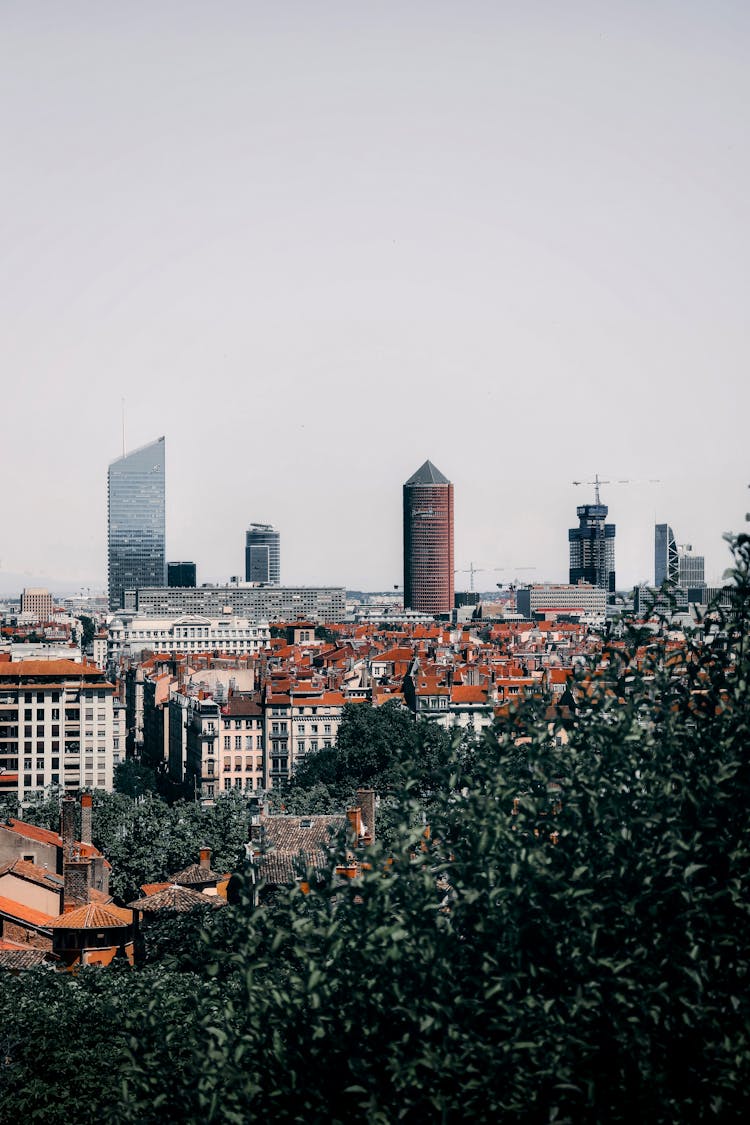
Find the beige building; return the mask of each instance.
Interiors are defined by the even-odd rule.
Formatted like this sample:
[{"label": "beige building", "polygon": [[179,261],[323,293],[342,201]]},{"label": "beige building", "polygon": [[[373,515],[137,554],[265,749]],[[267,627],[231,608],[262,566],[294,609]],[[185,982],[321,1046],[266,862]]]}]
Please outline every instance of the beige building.
[{"label": "beige building", "polygon": [[53,612],[53,599],[48,590],[44,588],[26,588],[22,591],[20,609],[21,616],[29,620],[44,622],[51,620]]}]

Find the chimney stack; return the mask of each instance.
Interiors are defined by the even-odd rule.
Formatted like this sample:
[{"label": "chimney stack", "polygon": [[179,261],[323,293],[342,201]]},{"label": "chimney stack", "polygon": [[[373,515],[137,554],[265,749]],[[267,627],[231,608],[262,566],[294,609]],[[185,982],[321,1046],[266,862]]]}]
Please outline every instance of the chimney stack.
[{"label": "chimney stack", "polygon": [[354,838],[354,847],[359,844],[362,833],[362,815],[361,808],[357,807],[347,809],[346,813]]},{"label": "chimney stack", "polygon": [[61,822],[60,833],[62,841],[63,863],[72,857],[75,840],[75,830],[76,802],[74,798],[66,795],[61,802]]},{"label": "chimney stack", "polygon": [[81,843],[88,844],[92,844],[92,816],[93,798],[91,793],[83,793],[81,796]]},{"label": "chimney stack", "polygon": [[356,792],[357,799],[361,810],[362,825],[364,832],[362,842],[367,845],[373,844],[375,837],[375,791],[371,789],[358,789]]},{"label": "chimney stack", "polygon": [[207,847],[201,847],[199,851],[200,863],[200,867],[205,870],[210,870],[211,849]]},{"label": "chimney stack", "polygon": [[63,912],[67,912],[80,906],[85,905],[89,902],[89,874],[90,860],[77,856],[73,859],[66,859],[64,866]]}]

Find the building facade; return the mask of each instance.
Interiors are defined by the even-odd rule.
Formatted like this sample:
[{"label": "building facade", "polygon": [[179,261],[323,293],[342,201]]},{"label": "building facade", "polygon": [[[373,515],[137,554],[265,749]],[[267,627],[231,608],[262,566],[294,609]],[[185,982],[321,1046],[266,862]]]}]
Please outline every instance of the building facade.
[{"label": "building facade", "polygon": [[20,616],[28,619],[41,622],[48,622],[52,618],[54,602],[48,590],[44,588],[25,588],[22,593],[20,604]]},{"label": "building facade", "polygon": [[126,591],[125,608],[130,613],[138,613],[145,617],[178,617],[185,614],[195,614],[216,618],[229,614],[254,620],[281,621],[294,621],[303,617],[319,623],[343,621],[347,612],[344,587],[260,587],[238,583],[226,586],[203,586],[187,589],[172,589],[162,586]]},{"label": "building facade", "polygon": [[197,615],[186,615],[175,619],[136,617],[127,622],[116,618],[110,623],[107,642],[107,659],[110,663],[118,661],[125,654],[135,656],[144,651],[164,653],[193,653],[220,652],[224,654],[241,654],[254,653],[269,643],[270,635],[269,623],[228,616],[217,618],[208,618]]},{"label": "building facade", "polygon": [[454,499],[453,484],[427,460],[403,486],[404,608],[434,616],[452,613],[454,601]]},{"label": "building facade", "polygon": [[280,585],[280,534],[272,525],[252,523],[246,533],[245,566],[245,577],[247,582]]},{"label": "building facade", "polygon": [[580,582],[574,585],[554,584],[536,584],[525,587],[519,587],[516,591],[516,605],[518,613],[528,620],[532,619],[535,613],[559,611],[561,613],[572,612],[602,618],[606,615],[607,591],[588,583]]},{"label": "building facade", "polygon": [[112,462],[108,470],[108,593],[110,610],[121,609],[125,590],[163,584],[165,577],[165,440],[161,438]]},{"label": "building facade", "polygon": [[705,561],[703,556],[693,554],[691,545],[686,545],[678,550],[678,564],[679,584],[682,589],[698,588],[705,586]]},{"label": "building facade", "polygon": [[673,529],[667,524],[655,524],[655,549],[654,582],[655,586],[658,590],[666,581],[675,586],[679,580],[678,552]]},{"label": "building facade", "polygon": [[195,562],[189,561],[172,561],[167,563],[167,586],[171,588],[191,588],[196,586],[196,566]]},{"label": "building facade", "polygon": [[615,525],[607,522],[608,506],[598,502],[577,506],[578,527],[570,529],[568,533],[570,558],[569,573],[569,582],[572,586],[582,581],[607,591],[610,596],[615,594]]},{"label": "building facade", "polygon": [[113,789],[113,769],[125,756],[125,721],[123,708],[114,706],[114,687],[97,667],[65,660],[33,661],[0,664],[0,792],[17,796],[22,803],[50,786],[74,792],[82,788]]}]

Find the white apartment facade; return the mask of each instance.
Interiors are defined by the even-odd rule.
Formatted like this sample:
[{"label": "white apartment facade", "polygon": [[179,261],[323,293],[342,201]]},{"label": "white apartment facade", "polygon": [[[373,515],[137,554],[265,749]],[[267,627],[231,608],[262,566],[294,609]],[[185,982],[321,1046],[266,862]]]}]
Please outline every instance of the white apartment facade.
[{"label": "white apartment facade", "polygon": [[73,792],[87,787],[112,791],[114,768],[125,755],[125,710],[114,702],[114,687],[95,666],[63,660],[31,661],[0,664],[0,792],[15,795],[22,804],[50,786]]},{"label": "white apartment facade", "polygon": [[175,619],[136,617],[129,620],[116,617],[109,624],[107,639],[107,662],[117,662],[124,653],[135,656],[144,651],[192,654],[211,652],[226,654],[253,654],[266,646],[270,639],[270,630],[267,621],[253,621],[240,617],[211,618],[194,615],[186,615]]}]

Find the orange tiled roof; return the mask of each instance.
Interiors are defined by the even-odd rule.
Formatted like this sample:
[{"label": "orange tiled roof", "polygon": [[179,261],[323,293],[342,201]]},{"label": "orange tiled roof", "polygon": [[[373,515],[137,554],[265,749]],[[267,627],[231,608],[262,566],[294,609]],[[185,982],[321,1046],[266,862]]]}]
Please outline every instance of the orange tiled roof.
[{"label": "orange tiled roof", "polygon": [[170,882],[161,882],[157,883],[143,884],[140,888],[145,896],[151,896],[165,889],[170,886]]},{"label": "orange tiled roof", "polygon": [[0,895],[0,913],[31,925],[36,928],[49,929],[54,921],[54,917]]},{"label": "orange tiled roof", "polygon": [[25,678],[31,676],[53,676],[73,679],[94,678],[103,679],[103,673],[96,665],[61,659],[62,660],[27,660],[14,662],[0,666],[0,677],[17,678]]},{"label": "orange tiled roof", "polygon": [[88,903],[52,919],[50,924],[52,929],[70,929],[77,930],[90,929],[97,930],[119,928],[132,925],[133,919],[132,911],[112,905],[105,906],[97,903]]},{"label": "orange tiled roof", "polygon": [[454,685],[451,692],[451,700],[455,703],[487,703],[487,688],[479,686],[467,685]]}]

